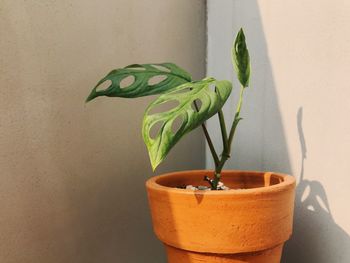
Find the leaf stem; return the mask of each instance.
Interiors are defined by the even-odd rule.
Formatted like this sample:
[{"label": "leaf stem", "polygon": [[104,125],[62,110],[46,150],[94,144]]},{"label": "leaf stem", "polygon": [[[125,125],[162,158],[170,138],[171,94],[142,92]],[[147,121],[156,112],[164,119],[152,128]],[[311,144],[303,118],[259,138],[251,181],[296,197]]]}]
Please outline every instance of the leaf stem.
[{"label": "leaf stem", "polygon": [[[202,124],[202,129],[206,139],[211,153],[214,160],[215,168],[218,164],[219,166],[219,158],[217,154],[213,143],[207,129],[205,124],[203,122]],[[193,102],[197,112],[199,112],[199,108],[195,100],[194,102]]]},{"label": "leaf stem", "polygon": [[209,146],[209,148],[213,157],[215,165],[216,167],[219,163],[219,158],[215,150],[215,148],[213,144],[207,129],[205,124],[204,123],[201,125],[205,136],[208,144]]},{"label": "leaf stem", "polygon": [[234,119],[231,128],[230,133],[228,139],[227,137],[226,124],[225,126],[224,116],[222,111],[221,109],[218,113],[220,124],[222,134],[223,144],[223,150],[221,156],[221,157],[218,163],[215,167],[214,178],[211,184],[212,190],[217,190],[218,184],[220,182],[222,169],[224,166],[226,162],[230,157],[232,143],[236,128],[239,122],[242,118],[240,117],[240,113],[242,106],[243,98],[244,86],[242,86],[240,91],[240,95]]},{"label": "leaf stem", "polygon": [[243,99],[244,86],[241,86],[240,95],[236,111],[235,115],[231,128],[228,140],[229,150],[230,151],[231,151],[231,147],[233,139],[236,129],[237,126],[240,120],[242,120],[241,116],[240,118],[240,113],[242,105]]},{"label": "leaf stem", "polygon": [[222,109],[220,109],[218,113],[219,121],[221,130],[223,146],[223,151],[226,152],[227,152],[228,148],[228,139],[226,127],[224,116]]}]

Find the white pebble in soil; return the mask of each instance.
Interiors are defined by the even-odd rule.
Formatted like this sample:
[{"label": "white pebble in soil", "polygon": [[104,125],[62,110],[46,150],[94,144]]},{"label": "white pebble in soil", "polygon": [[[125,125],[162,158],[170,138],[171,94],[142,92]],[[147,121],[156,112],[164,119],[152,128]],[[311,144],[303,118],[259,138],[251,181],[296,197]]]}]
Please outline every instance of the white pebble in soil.
[{"label": "white pebble in soil", "polygon": [[200,190],[211,190],[211,188],[207,186],[198,186],[197,189]]},{"label": "white pebble in soil", "polygon": [[188,190],[197,190],[197,188],[191,185],[187,185],[186,188]]},{"label": "white pebble in soil", "polygon": [[[187,185],[185,189],[190,190],[199,190],[210,191],[211,189],[211,188],[207,186],[203,186],[201,185],[199,186]],[[219,182],[217,188],[217,190],[230,190],[230,188],[226,186],[221,182]]]}]

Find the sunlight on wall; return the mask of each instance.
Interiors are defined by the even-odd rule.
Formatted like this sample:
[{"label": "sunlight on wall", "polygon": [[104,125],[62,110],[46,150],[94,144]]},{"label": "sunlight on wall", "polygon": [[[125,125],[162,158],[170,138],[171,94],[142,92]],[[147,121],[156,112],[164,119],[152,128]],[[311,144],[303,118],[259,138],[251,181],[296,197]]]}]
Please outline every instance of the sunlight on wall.
[{"label": "sunlight on wall", "polygon": [[[233,158],[226,168],[245,169],[260,169],[277,171],[294,174],[299,181],[297,192],[294,235],[286,247],[283,262],[312,262],[327,263],[332,262],[345,263],[350,261],[350,214],[346,208],[350,195],[347,185],[350,181],[347,158],[350,154],[350,125],[347,121],[350,110],[350,91],[348,87],[350,62],[350,31],[349,2],[338,0],[302,3],[294,1],[208,1],[208,73],[215,76],[220,72],[224,72],[226,78],[231,79],[233,75],[229,65],[229,46],[232,42],[233,34],[242,26],[245,30],[252,59],[252,76],[251,87],[245,96],[242,115],[245,119],[240,124],[234,147]],[[220,143],[220,134],[215,122],[209,121],[209,130],[216,133],[216,144]],[[226,116],[234,108],[230,107],[225,109]],[[212,164],[207,150],[208,168]]]}]

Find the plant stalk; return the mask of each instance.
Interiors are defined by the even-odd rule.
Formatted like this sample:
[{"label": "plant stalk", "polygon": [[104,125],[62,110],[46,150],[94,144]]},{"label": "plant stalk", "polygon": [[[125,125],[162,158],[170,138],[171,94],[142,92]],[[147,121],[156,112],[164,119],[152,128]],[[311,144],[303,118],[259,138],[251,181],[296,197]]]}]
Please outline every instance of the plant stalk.
[{"label": "plant stalk", "polygon": [[223,146],[223,151],[226,152],[227,152],[228,148],[228,139],[226,127],[224,116],[222,109],[220,109],[218,113],[219,121],[221,130]]},{"label": "plant stalk", "polygon": [[[206,139],[211,153],[214,161],[215,167],[219,165],[219,158],[217,154],[213,143],[207,129],[205,124],[203,122],[202,125],[202,129]],[[196,102],[197,101],[193,101],[194,105],[197,112],[199,112],[199,108]]]},{"label": "plant stalk", "polygon": [[214,178],[211,184],[212,190],[216,190],[221,178],[221,173],[224,166],[226,162],[230,157],[231,150],[233,138],[238,124],[240,120],[243,120],[240,116],[240,112],[242,107],[243,98],[244,86],[242,86],[240,92],[239,100],[237,106],[234,119],[231,128],[230,133],[228,139],[227,137],[226,124],[225,126],[224,116],[222,111],[221,109],[218,113],[223,143],[223,151],[221,155],[221,157],[218,163],[215,167]]},{"label": "plant stalk", "polygon": [[241,85],[240,95],[238,103],[236,110],[235,116],[232,124],[228,140],[229,150],[230,151],[231,151],[231,147],[233,139],[236,129],[237,126],[239,122],[242,118],[240,118],[240,112],[242,107],[243,99],[243,93],[245,88],[242,86]]},{"label": "plant stalk", "polygon": [[213,144],[207,129],[205,124],[204,123],[201,125],[206,139],[211,153],[214,160],[215,167],[216,166],[219,164],[219,158],[215,150],[215,148]]}]

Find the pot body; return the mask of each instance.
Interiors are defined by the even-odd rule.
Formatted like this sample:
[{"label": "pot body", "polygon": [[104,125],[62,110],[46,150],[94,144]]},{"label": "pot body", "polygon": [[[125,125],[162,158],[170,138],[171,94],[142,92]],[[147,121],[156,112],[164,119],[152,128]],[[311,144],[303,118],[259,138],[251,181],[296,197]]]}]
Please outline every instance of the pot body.
[{"label": "pot body", "polygon": [[146,183],[154,230],[158,238],[166,245],[169,263],[206,262],[210,263],[219,262],[232,262],[276,263],[280,262],[283,244],[290,237],[292,230],[294,203],[295,181],[294,177],[282,174],[250,171],[222,171],[222,181],[233,190],[219,191],[195,191],[175,188],[184,185],[204,185],[203,176],[212,176],[214,172],[206,170],[198,170],[171,173],[151,178]]}]

